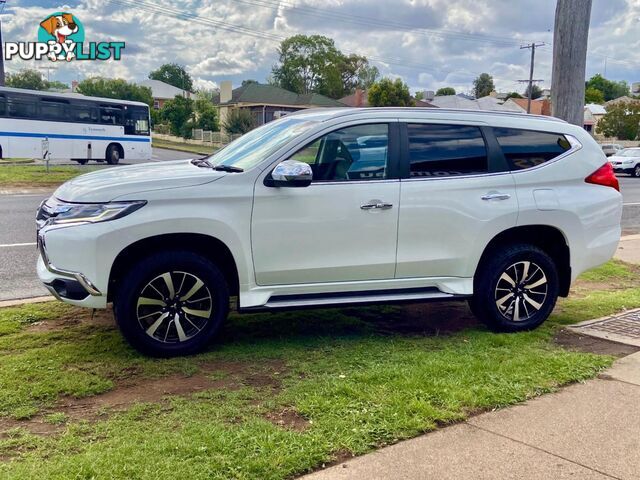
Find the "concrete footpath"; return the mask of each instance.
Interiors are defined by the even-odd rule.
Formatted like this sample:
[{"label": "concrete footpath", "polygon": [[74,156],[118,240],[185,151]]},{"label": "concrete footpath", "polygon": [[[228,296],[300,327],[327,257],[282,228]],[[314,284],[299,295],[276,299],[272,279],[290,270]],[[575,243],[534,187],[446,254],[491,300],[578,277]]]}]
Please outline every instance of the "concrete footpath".
[{"label": "concrete footpath", "polygon": [[389,479],[436,480],[457,479],[639,479],[640,473],[640,351],[620,360],[597,379],[567,387],[556,393],[536,398],[520,405],[476,416],[463,423],[391,446],[304,477],[305,480],[354,479],[376,480]]},{"label": "concrete footpath", "polygon": [[635,235],[628,235],[621,238],[615,257],[626,262],[640,264],[640,233]]}]

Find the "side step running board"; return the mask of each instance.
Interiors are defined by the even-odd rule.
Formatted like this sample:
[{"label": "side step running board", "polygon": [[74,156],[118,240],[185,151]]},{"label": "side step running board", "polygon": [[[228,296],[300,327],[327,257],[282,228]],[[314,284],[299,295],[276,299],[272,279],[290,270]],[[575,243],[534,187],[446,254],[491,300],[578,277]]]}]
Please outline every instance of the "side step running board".
[{"label": "side step running board", "polygon": [[262,310],[274,310],[321,307],[389,303],[414,302],[462,299],[469,297],[465,295],[456,295],[442,292],[436,288],[423,288],[419,289],[401,289],[378,291],[369,291],[347,292],[320,294],[292,295],[272,296],[264,306],[250,307],[242,310],[248,312]]}]

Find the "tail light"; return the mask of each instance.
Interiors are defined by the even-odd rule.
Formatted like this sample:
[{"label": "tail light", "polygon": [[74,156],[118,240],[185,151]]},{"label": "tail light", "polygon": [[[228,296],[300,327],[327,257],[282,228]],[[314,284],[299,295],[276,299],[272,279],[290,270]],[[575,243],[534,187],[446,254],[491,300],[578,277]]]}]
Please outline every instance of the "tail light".
[{"label": "tail light", "polygon": [[585,181],[587,183],[604,186],[611,187],[620,192],[619,182],[616,176],[615,176],[613,168],[609,162],[607,162],[601,167],[586,178]]}]

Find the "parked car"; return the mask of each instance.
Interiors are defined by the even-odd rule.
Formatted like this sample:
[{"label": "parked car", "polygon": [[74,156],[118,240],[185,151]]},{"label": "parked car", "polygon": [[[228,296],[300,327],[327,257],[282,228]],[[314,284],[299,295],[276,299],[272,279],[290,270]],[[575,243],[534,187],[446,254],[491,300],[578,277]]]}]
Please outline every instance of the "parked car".
[{"label": "parked car", "polygon": [[53,295],[70,304],[99,309],[113,301],[116,320],[127,341],[144,353],[161,356],[189,354],[203,349],[219,330],[233,297],[240,313],[300,308],[436,300],[468,300],[473,312],[494,331],[514,332],[536,328],[550,315],[558,296],[567,296],[572,281],[585,270],[606,262],[615,252],[621,233],[622,202],[617,179],[599,146],[586,131],[553,118],[517,114],[412,108],[315,109],[290,115],[257,128],[208,158],[130,166],[85,174],[62,185],[38,210],[38,275]]},{"label": "parked car", "polygon": [[628,148],[621,151],[615,155],[609,158],[609,160],[613,168],[616,173],[625,173],[630,174],[640,179],[640,148]]},{"label": "parked car", "polygon": [[609,144],[602,144],[601,147],[606,156],[609,157],[616,154],[624,149],[624,147],[623,146],[618,144],[611,143]]}]

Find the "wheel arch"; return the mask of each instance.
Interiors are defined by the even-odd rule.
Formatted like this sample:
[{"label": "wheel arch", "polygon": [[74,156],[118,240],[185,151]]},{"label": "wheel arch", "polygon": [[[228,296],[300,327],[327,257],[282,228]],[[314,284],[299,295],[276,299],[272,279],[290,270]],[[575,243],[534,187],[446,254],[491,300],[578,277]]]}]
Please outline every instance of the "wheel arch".
[{"label": "wheel arch", "polygon": [[474,278],[477,278],[479,270],[495,250],[507,245],[517,243],[524,243],[533,244],[548,254],[553,260],[557,267],[560,285],[559,286],[559,295],[563,297],[568,296],[571,283],[571,274],[570,251],[567,239],[564,233],[556,227],[545,225],[527,225],[523,226],[519,226],[508,229],[498,234],[488,243],[483,252],[477,266]]},{"label": "wheel arch", "polygon": [[114,293],[120,280],[130,266],[141,259],[157,252],[173,250],[185,250],[199,254],[216,264],[221,270],[227,281],[231,296],[239,294],[239,282],[236,262],[230,250],[225,243],[214,237],[205,234],[193,233],[169,233],[143,238],[129,245],[119,252],[114,261],[110,271],[108,287],[108,301],[112,301]]}]

